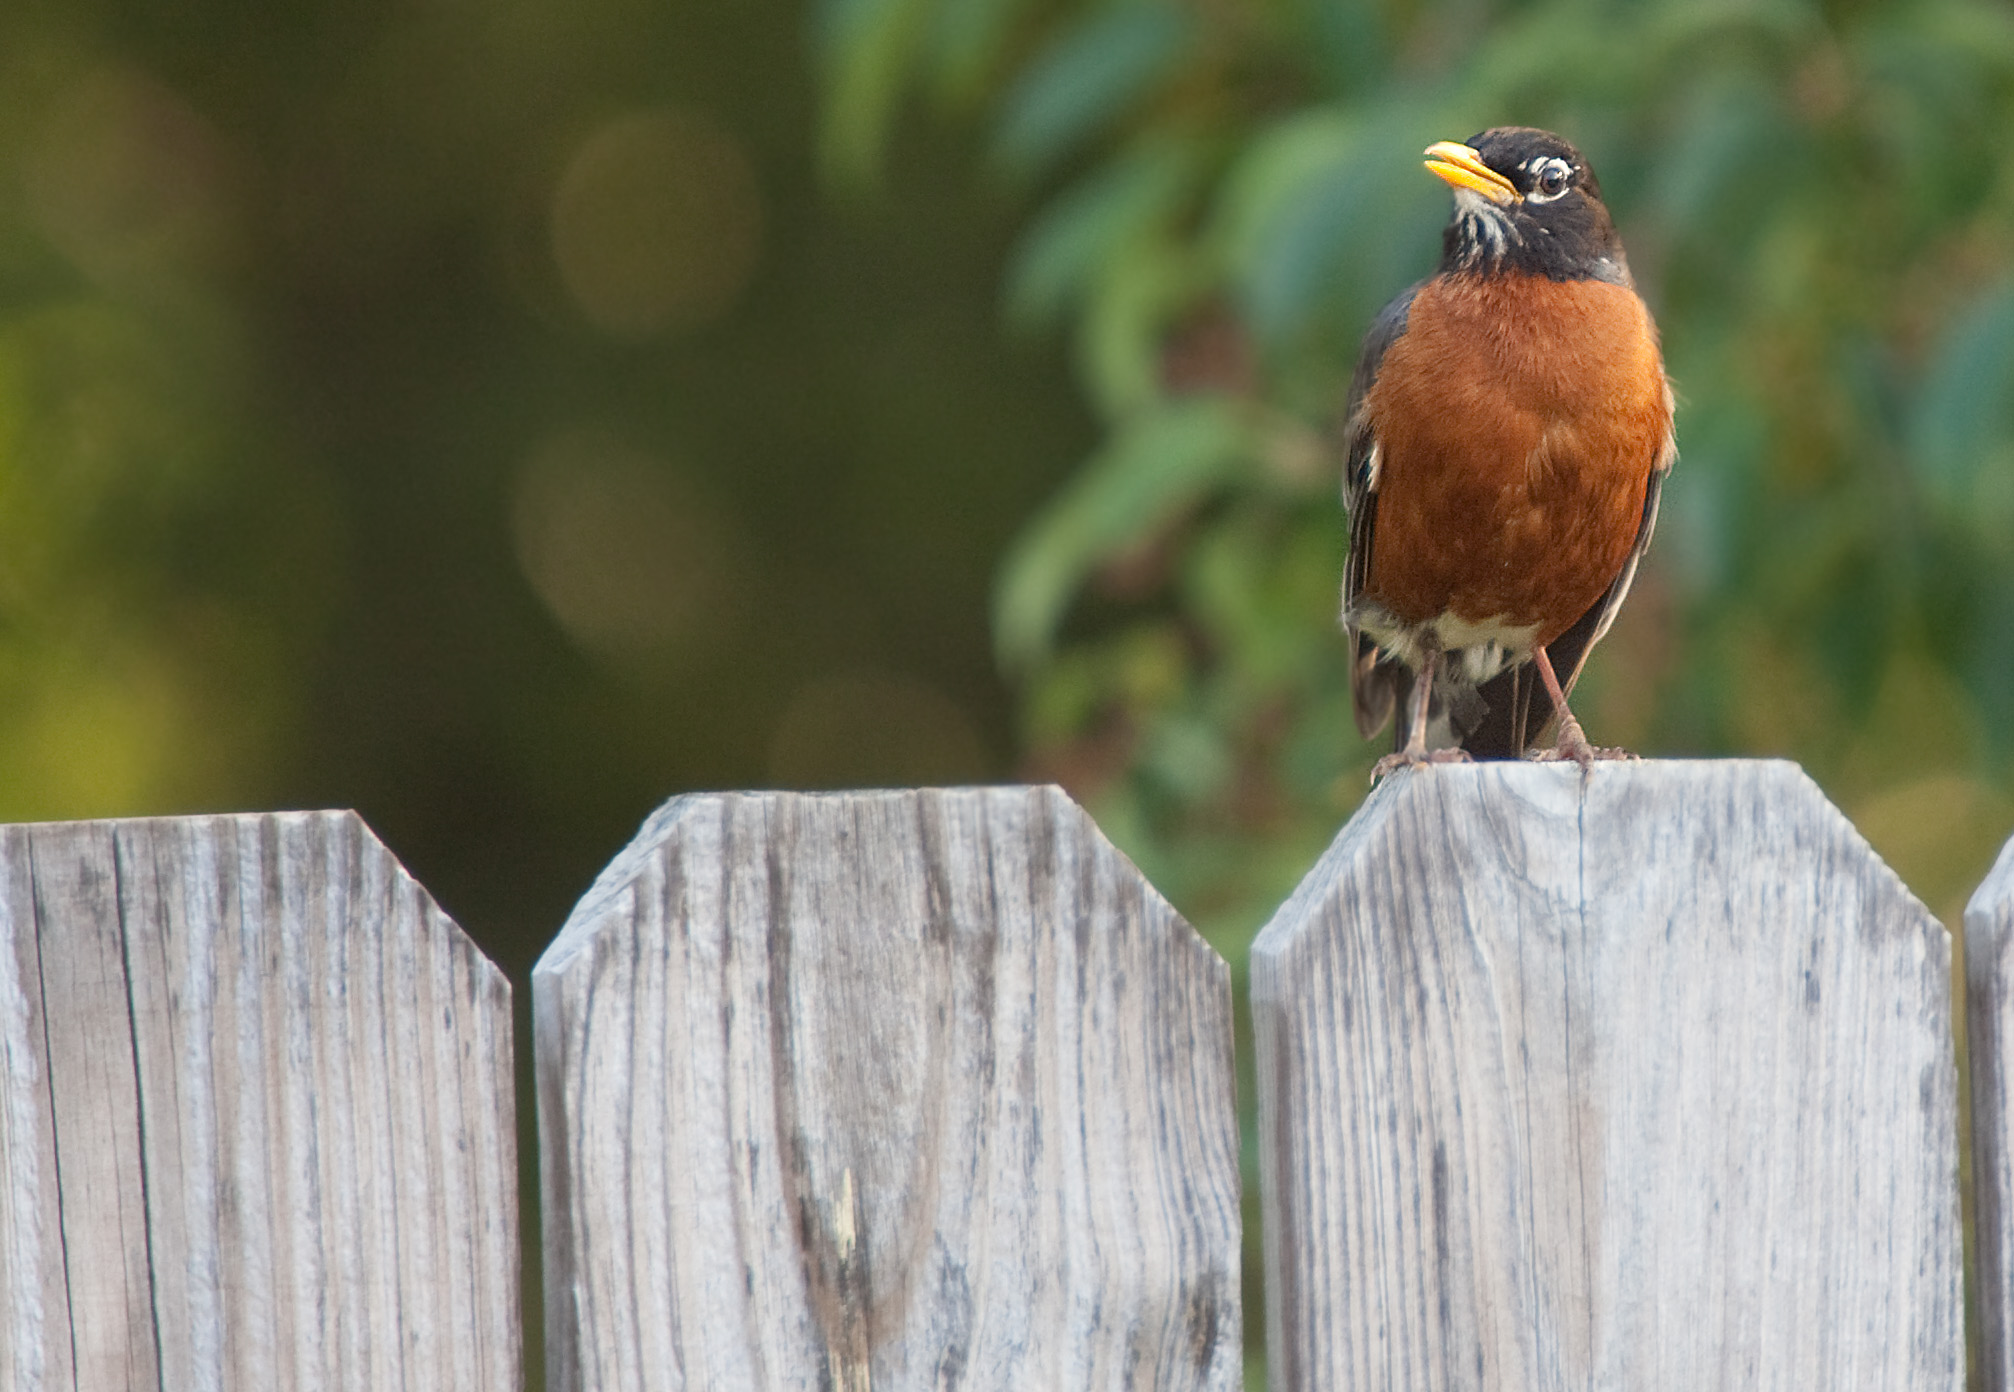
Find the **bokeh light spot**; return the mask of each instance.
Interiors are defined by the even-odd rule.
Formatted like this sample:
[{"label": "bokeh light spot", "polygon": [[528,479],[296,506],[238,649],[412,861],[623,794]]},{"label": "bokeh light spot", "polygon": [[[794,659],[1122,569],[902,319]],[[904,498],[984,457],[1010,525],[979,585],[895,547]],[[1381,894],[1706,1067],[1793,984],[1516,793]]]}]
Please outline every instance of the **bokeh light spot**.
[{"label": "bokeh light spot", "polygon": [[107,279],[172,266],[199,268],[218,254],[229,223],[227,153],[218,131],[177,94],[149,75],[119,67],[105,67],[80,80],[52,105],[23,178],[30,207],[43,233],[87,273]]},{"label": "bokeh light spot", "polygon": [[599,128],[574,151],[555,193],[552,210],[552,244],[560,276],[581,313],[603,332],[628,339],[699,327],[729,309],[747,282],[759,258],[762,226],[761,198],[754,171],[739,140],[698,111],[681,110],[631,114]]},{"label": "bokeh light spot", "polygon": [[735,589],[735,523],[689,476],[600,432],[583,430],[558,434],[536,450],[518,475],[513,502],[513,533],[521,569],[547,608],[574,641],[595,655],[619,658],[645,657],[705,632],[729,609]]},{"label": "bokeh light spot", "polygon": [[770,773],[777,786],[794,789],[932,786],[973,782],[986,778],[989,763],[969,715],[948,696],[925,682],[873,668],[825,674],[799,689],[778,722],[770,743]]}]

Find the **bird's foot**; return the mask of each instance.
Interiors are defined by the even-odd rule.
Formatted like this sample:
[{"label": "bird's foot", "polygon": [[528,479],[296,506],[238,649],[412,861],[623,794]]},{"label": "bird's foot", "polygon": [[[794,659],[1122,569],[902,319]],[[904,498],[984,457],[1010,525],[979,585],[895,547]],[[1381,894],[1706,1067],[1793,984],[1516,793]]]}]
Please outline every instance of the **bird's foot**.
[{"label": "bird's foot", "polygon": [[1584,743],[1576,749],[1560,748],[1531,751],[1524,756],[1528,762],[1554,762],[1573,761],[1588,770],[1596,762],[1618,761],[1641,762],[1642,756],[1626,748],[1595,746]]},{"label": "bird's foot", "polygon": [[1409,748],[1384,756],[1372,768],[1370,781],[1374,784],[1397,770],[1436,764],[1464,764],[1473,762],[1472,757],[1466,750],[1456,747],[1431,750]]},{"label": "bird's foot", "polygon": [[1584,775],[1591,773],[1594,763],[1601,761],[1640,761],[1640,756],[1622,747],[1599,747],[1591,745],[1577,719],[1570,717],[1562,725],[1555,747],[1551,750],[1537,751],[1526,757],[1538,762],[1573,761],[1581,767]]}]

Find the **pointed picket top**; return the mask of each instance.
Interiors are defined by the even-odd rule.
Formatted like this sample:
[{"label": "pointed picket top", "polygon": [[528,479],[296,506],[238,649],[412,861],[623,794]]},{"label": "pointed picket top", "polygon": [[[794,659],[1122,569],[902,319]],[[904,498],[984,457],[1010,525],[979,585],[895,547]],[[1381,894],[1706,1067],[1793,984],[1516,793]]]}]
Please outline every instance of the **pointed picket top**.
[{"label": "pointed picket top", "polygon": [[1967,1034],[1969,1039],[1978,1270],[1985,1388],[1990,1392],[2014,1392],[2014,1146],[2010,1146],[2009,1129],[2014,1126],[2014,947],[2014,840],[2009,841],[1969,904],[1964,919],[1967,978]]},{"label": "pointed picket top", "polygon": [[342,1387],[500,1392],[522,1385],[509,985],[351,812],[313,812],[0,826],[0,1202],[0,1387],[195,1387],[267,1392]]},{"label": "pointed picket top", "polygon": [[682,796],[658,811],[591,889],[533,974],[546,1251],[548,1380],[553,1391],[619,1386],[893,1389],[921,1386],[1230,1389],[1240,1385],[1239,1188],[1228,969],[1057,788],[993,788],[833,794],[754,793]]},{"label": "pointed picket top", "polygon": [[1572,765],[1436,766],[1396,775],[1375,793],[1255,944],[1252,971],[1260,1097],[1272,1384],[1277,1389],[1420,1387],[1693,1389],[1701,1386],[1958,1389],[1963,1383],[1954,1065],[1950,1051],[1949,937],[1803,773],[1786,762],[1719,761]]}]

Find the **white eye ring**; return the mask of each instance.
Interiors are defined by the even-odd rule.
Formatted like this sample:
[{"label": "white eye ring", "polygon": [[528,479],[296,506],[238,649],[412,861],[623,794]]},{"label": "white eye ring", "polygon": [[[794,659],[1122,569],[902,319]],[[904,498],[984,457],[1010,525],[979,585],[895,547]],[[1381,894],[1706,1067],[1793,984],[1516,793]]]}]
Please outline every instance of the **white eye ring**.
[{"label": "white eye ring", "polygon": [[1557,199],[1574,186],[1574,169],[1566,160],[1553,156],[1538,164],[1534,173],[1532,192],[1527,197],[1529,202],[1546,203]]}]

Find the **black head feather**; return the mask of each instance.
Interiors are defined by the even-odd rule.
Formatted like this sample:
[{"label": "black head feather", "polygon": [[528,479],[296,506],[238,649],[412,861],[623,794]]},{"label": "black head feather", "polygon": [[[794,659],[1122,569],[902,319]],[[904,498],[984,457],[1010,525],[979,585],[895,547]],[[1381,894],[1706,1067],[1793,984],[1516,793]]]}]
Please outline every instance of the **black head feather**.
[{"label": "black head feather", "polygon": [[1497,202],[1467,188],[1455,188],[1455,209],[1444,235],[1442,273],[1511,271],[1545,276],[1555,280],[1596,279],[1632,285],[1621,242],[1602,199],[1596,176],[1576,147],[1553,133],[1529,127],[1498,127],[1473,136],[1468,144],[1484,165],[1510,182],[1515,192],[1509,202]]}]

